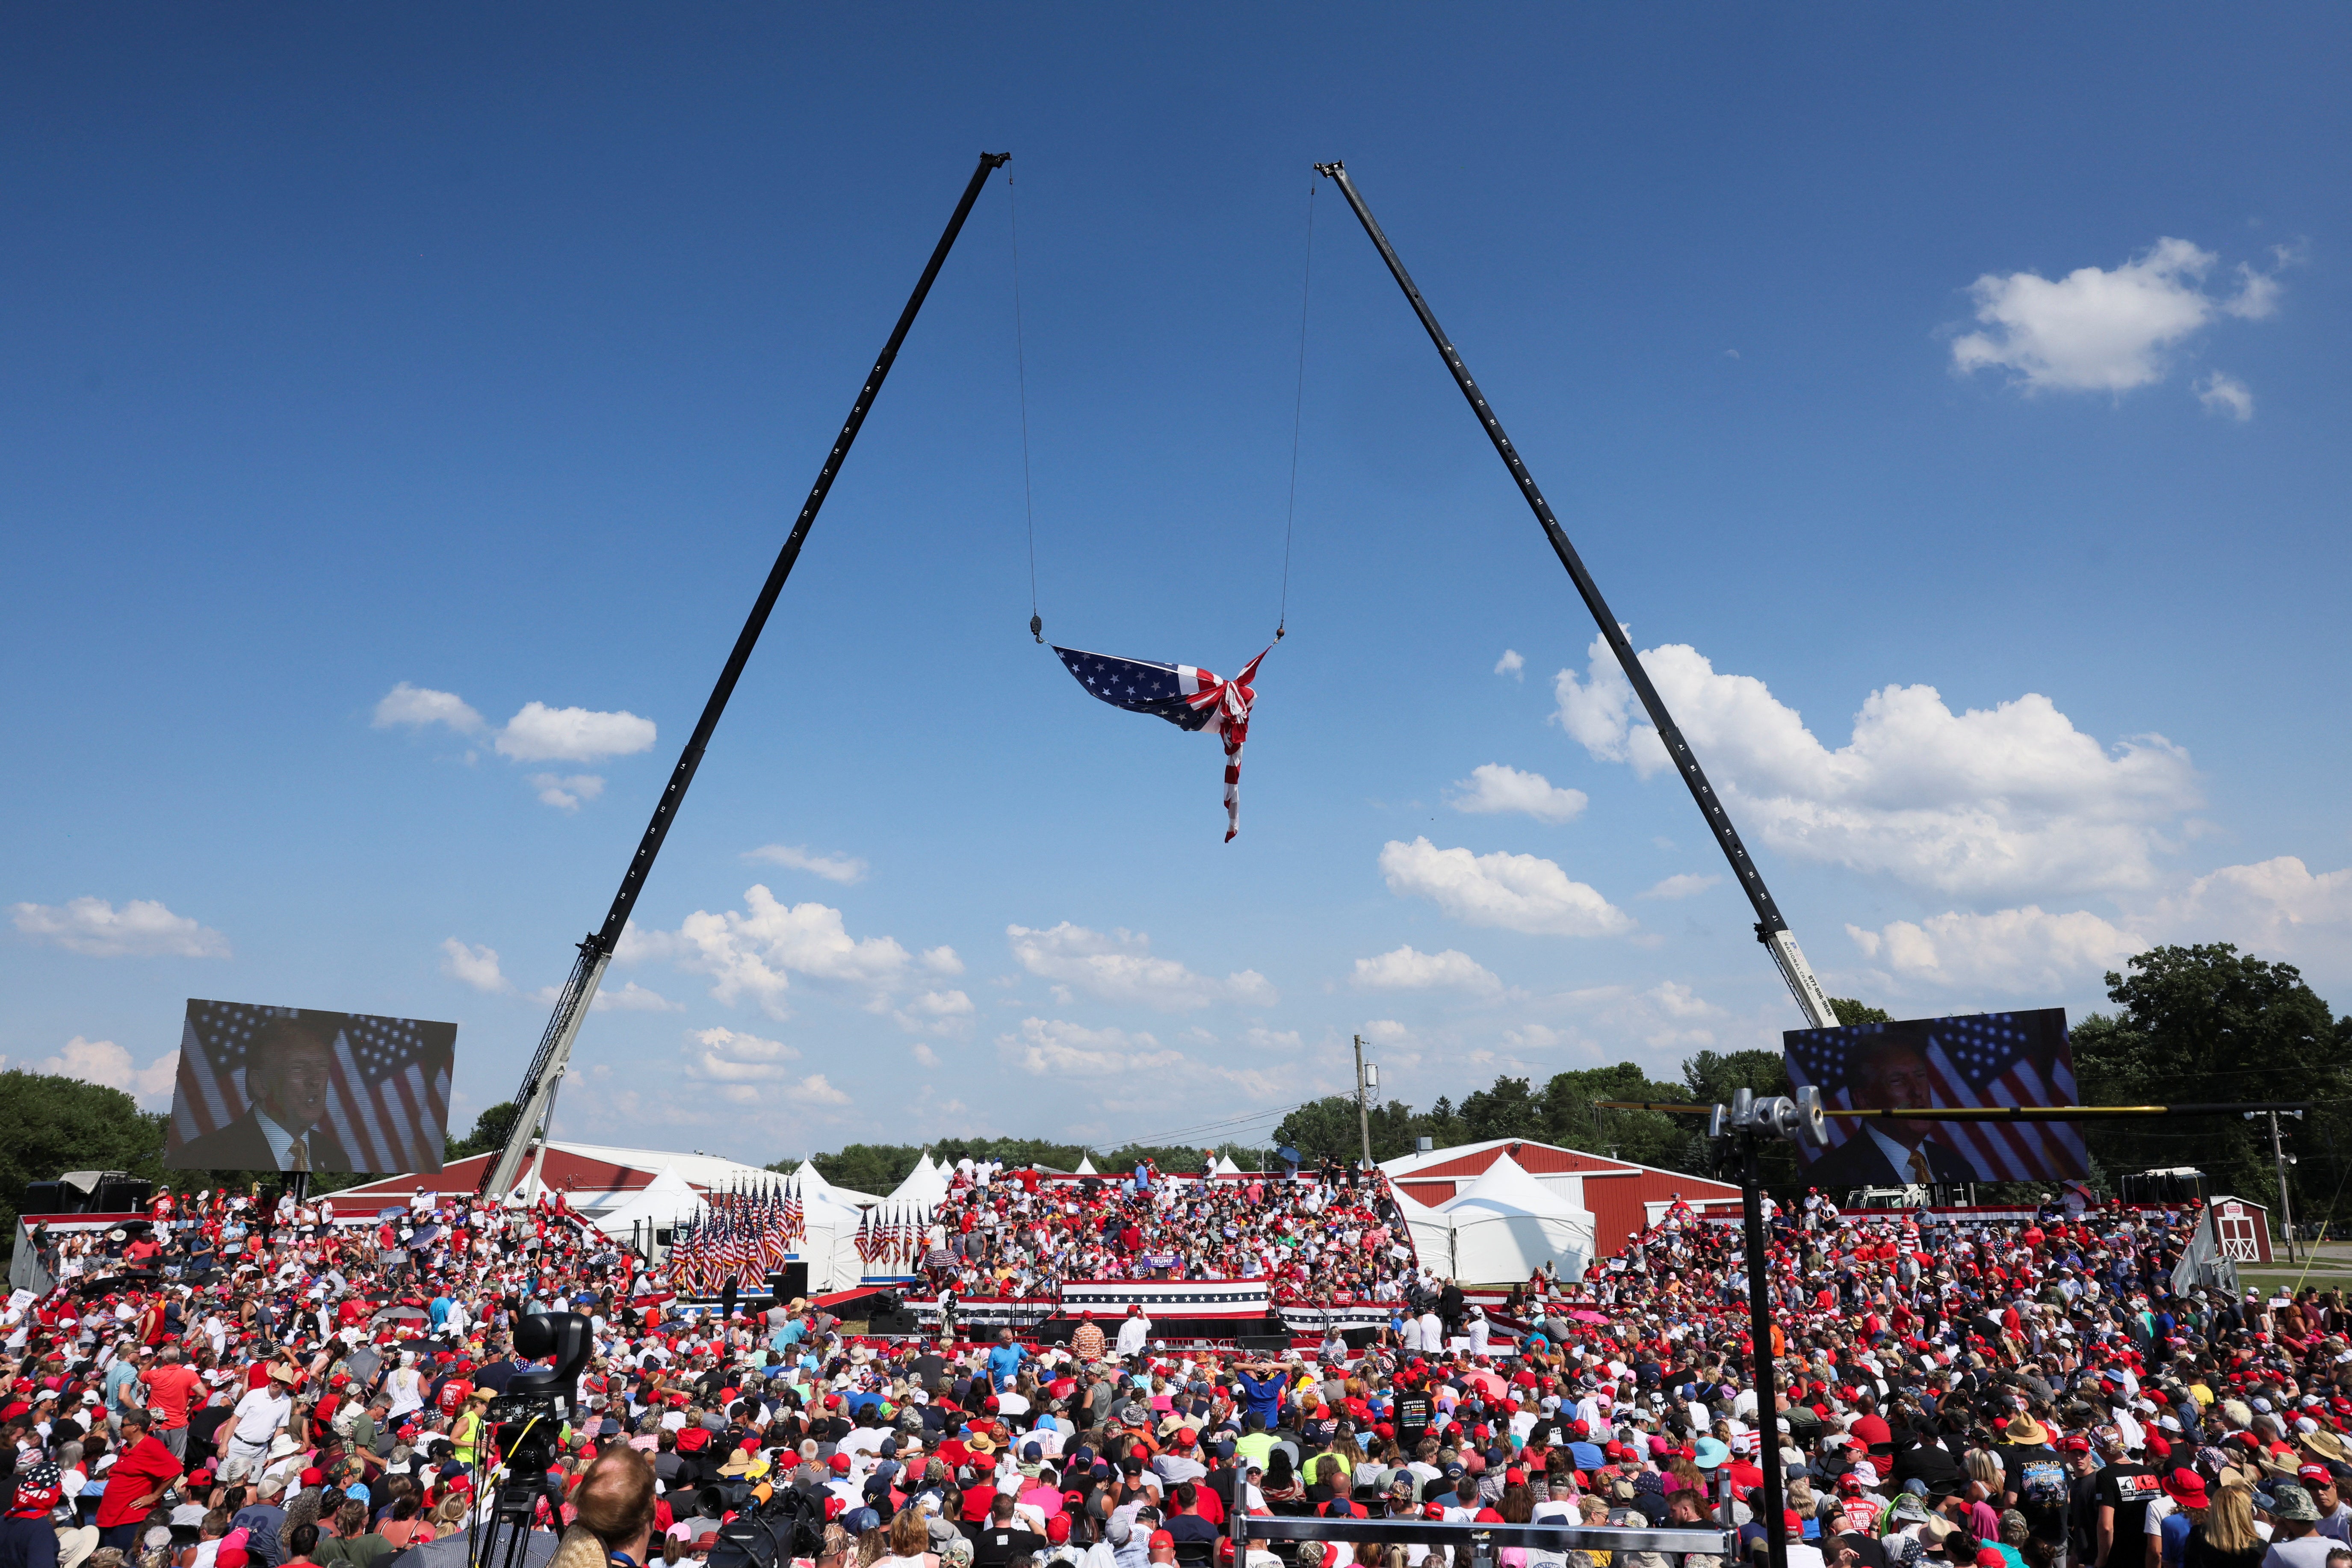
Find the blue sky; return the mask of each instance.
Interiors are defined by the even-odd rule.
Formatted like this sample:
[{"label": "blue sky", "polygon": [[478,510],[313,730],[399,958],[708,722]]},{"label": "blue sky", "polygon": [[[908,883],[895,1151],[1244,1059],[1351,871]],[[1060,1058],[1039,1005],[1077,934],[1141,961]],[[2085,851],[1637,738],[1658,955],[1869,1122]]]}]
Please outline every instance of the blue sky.
[{"label": "blue sky", "polygon": [[[2342,10],[1619,8],[20,8],[4,26],[0,359],[7,747],[0,778],[0,1052],[165,1099],[184,998],[225,997],[457,1020],[457,1120],[511,1094],[578,939],[595,925],[781,535],[980,149],[1015,154],[1041,613],[1056,641],[1231,671],[1265,643],[1278,611],[1311,160],[1345,158],[1665,689],[1828,985],[1906,1013],[2100,1002],[2100,973],[2148,942],[2226,940],[2298,963],[2335,1003],[2352,1005],[2346,619],[2351,135]],[[1013,1131],[1097,1140],[1269,1129],[1283,1106],[1348,1085],[1347,1037],[1366,1033],[1393,1095],[1420,1103],[1516,1073],[1772,1043],[1798,1021],[1688,801],[1589,653],[1595,631],[1365,238],[1328,186],[1318,195],[1287,638],[1265,663],[1234,843],[1223,846],[1215,743],[1093,703],[1030,638],[1006,186],[985,194],[820,521],[652,879],[559,1114],[566,1134],[770,1159],[858,1140]]]}]

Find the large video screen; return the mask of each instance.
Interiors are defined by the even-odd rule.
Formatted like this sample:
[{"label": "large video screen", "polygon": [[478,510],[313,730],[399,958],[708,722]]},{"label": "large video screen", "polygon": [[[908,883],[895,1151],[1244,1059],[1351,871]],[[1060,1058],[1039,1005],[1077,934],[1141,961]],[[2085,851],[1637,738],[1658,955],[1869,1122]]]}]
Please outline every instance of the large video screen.
[{"label": "large video screen", "polygon": [[[1786,1066],[1792,1085],[1817,1085],[1827,1109],[2071,1105],[2079,1103],[2063,1009],[2052,1008],[1785,1032]],[[2086,1177],[2087,1152],[2074,1123],[1846,1119],[1832,1116],[1827,1123],[1831,1147],[1820,1152],[1800,1143],[1805,1181],[1826,1189],[2000,1181],[2056,1181]]]},{"label": "large video screen", "polygon": [[457,1025],[448,1023],[217,1001],[189,999],[163,1163],[174,1169],[308,1171],[391,1174],[438,1171],[442,1168]]}]

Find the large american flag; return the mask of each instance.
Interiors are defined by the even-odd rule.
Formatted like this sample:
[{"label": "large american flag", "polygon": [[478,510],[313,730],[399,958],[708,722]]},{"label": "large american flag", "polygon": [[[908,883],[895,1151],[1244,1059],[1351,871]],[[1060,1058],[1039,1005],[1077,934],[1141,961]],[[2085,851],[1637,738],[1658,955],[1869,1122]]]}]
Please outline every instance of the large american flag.
[{"label": "large american flag", "polygon": [[1255,696],[1253,681],[1271,644],[1230,681],[1197,667],[1136,660],[1057,647],[1053,649],[1079,683],[1102,700],[1129,710],[1157,715],[1189,731],[1209,731],[1222,737],[1226,755],[1224,802],[1228,816],[1227,843],[1237,834],[1240,761]]},{"label": "large american flag", "polygon": [[[1931,1079],[1930,1104],[1938,1107],[2070,1105],[2079,1103],[2063,1008],[1975,1015],[1903,1023],[1786,1032],[1787,1068],[1792,1085],[1820,1085],[1825,1109],[1854,1109],[1853,1069],[1856,1058],[1889,1032],[1921,1044]],[[2079,1129],[2074,1122],[1945,1121],[1937,1123],[1933,1137],[1973,1163],[1983,1180],[2058,1180],[2085,1176],[2088,1159]],[[1864,1132],[1865,1121],[1832,1117],[1827,1126],[1832,1149]]]},{"label": "large american flag", "polygon": [[175,1147],[234,1123],[250,1105],[244,1075],[255,1039],[268,1020],[298,1017],[330,1044],[331,1069],[325,1117],[356,1172],[376,1173],[435,1173],[442,1169],[457,1025],[367,1015],[329,1014],[190,998],[185,1016],[171,1133]]}]

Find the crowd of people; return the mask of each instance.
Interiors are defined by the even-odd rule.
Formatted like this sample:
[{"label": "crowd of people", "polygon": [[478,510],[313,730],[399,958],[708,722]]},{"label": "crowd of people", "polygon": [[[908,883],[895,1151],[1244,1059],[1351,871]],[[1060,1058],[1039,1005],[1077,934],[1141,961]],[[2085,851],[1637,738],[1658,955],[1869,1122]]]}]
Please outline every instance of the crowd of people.
[{"label": "crowd of people", "polygon": [[[1747,1279],[1738,1234],[1677,1209],[1586,1279],[1522,1281],[1512,1311],[1479,1318],[1454,1292],[1367,1333],[1262,1354],[1079,1327],[1066,1344],[863,1337],[812,1302],[756,1300],[729,1317],[665,1298],[661,1277],[561,1209],[434,1202],[349,1228],[299,1205],[205,1196],[139,1236],[104,1236],[48,1293],[14,1298],[0,1323],[1,1568],[409,1568],[451,1538],[479,1540],[499,1452],[490,1401],[533,1363],[515,1352],[515,1331],[534,1312],[581,1313],[589,1348],[532,1505],[560,1568],[728,1562],[727,1521],[785,1512],[810,1521],[789,1568],[1213,1568],[1231,1560],[1238,1516],[1308,1515],[1591,1526],[1574,1548],[1505,1547],[1502,1568],[1675,1568],[1622,1529],[1715,1530],[1728,1552],[1691,1552],[1678,1568],[1719,1568],[1781,1548],[1792,1568],[2352,1568],[2346,1432],[2352,1424],[2352,1319],[2334,1294],[2175,1292],[2188,1215],[2117,1208],[1927,1231],[1909,1213],[1790,1211],[1775,1221],[1765,1279]],[[961,1269],[1223,1268],[1402,1293],[1417,1283],[1377,1241],[1378,1190],[1311,1193],[1292,1183],[1184,1184],[1193,1214],[1180,1226],[1155,1179],[1125,1179],[1075,1196],[1015,1179],[967,1182],[951,1203]],[[1417,1568],[1455,1548],[1342,1542],[1273,1548],[1250,1539],[1237,1568]],[[1788,1478],[1778,1518],[1763,1509],[1767,1450]],[[1770,1341],[1749,1342],[1749,1289],[1768,1294]],[[1775,1366],[1773,1409],[1759,1405],[1757,1352]]]},{"label": "crowd of people", "polygon": [[1334,1179],[1296,1181],[1268,1175],[1171,1176],[1147,1160],[1124,1177],[1063,1177],[966,1161],[950,1168],[950,1193],[932,1211],[933,1240],[922,1261],[929,1286],[961,1296],[1023,1298],[1052,1295],[1072,1279],[1265,1279],[1276,1305],[1402,1300],[1414,1277],[1415,1259],[1385,1175],[1375,1171],[1360,1183],[1335,1171]]}]

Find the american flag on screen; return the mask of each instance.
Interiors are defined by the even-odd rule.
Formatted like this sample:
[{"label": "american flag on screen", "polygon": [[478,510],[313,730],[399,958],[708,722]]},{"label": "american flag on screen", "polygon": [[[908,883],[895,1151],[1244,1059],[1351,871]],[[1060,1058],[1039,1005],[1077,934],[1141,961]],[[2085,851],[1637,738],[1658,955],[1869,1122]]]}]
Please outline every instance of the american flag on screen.
[{"label": "american flag on screen", "polygon": [[1056,647],[1054,650],[1076,679],[1099,700],[1132,711],[1157,715],[1189,731],[1209,731],[1222,737],[1226,755],[1224,803],[1228,816],[1227,843],[1237,834],[1240,761],[1255,697],[1253,680],[1271,644],[1230,680],[1221,680],[1213,672],[1193,667],[1130,659]]},{"label": "american flag on screen", "polygon": [[[389,1173],[438,1172],[443,1166],[456,1025],[374,1016],[310,1012],[303,1020],[330,1043],[330,1079],[324,1116],[356,1172]],[[250,1104],[244,1075],[256,1037],[268,1020],[294,1016],[299,1010],[191,998],[185,1018],[171,1134],[174,1147],[219,1130],[242,1117]]]},{"label": "american flag on screen", "polygon": [[[2063,1008],[2004,1014],[1972,1015],[1884,1026],[1790,1031],[1784,1036],[1790,1082],[1820,1086],[1826,1110],[1854,1109],[1854,1065],[1885,1033],[1903,1035],[1921,1044],[1931,1079],[1930,1104],[1939,1107],[2066,1105],[2079,1103]],[[2085,1175],[2088,1158],[2078,1126],[2073,1122],[1937,1122],[1934,1138],[1969,1160],[1985,1180],[2060,1180]],[[1864,1122],[1832,1117],[1827,1125],[1832,1150],[1863,1132]]]}]

